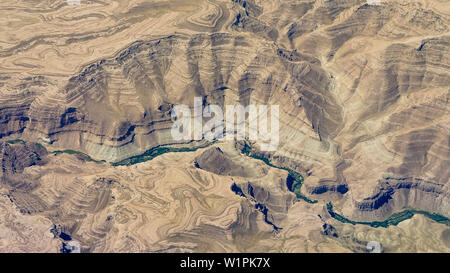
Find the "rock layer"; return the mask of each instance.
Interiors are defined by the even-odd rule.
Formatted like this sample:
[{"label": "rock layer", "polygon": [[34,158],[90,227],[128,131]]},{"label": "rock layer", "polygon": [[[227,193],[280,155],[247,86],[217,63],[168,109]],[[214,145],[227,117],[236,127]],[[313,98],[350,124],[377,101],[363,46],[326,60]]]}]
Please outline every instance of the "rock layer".
[{"label": "rock layer", "polygon": [[[289,251],[322,252],[365,251],[366,241],[381,240],[386,252],[407,251],[448,251],[448,227],[418,215],[395,226],[382,229],[337,222],[329,216],[325,205],[332,202],[337,213],[355,221],[382,221],[405,209],[417,209],[450,217],[449,174],[450,10],[447,2],[442,0],[382,1],[378,6],[362,0],[312,1],[203,0],[199,1],[81,1],[81,6],[70,6],[64,1],[21,2],[6,0],[0,4],[1,37],[0,46],[0,143],[1,175],[0,251],[59,251],[62,243],[61,232],[80,242],[84,251],[201,251]],[[169,132],[173,123],[170,113],[175,105],[184,104],[193,109],[195,97],[201,97],[204,105],[262,104],[280,106],[279,147],[273,152],[259,151],[262,141],[251,142],[257,154],[269,163],[243,156],[239,144],[222,142],[194,151],[151,156],[152,160],[129,166],[114,166],[110,164],[142,153],[156,147],[190,147],[195,144],[174,140]],[[310,204],[298,199],[288,190],[288,168],[304,176],[302,194],[318,203]],[[403,235],[402,245],[392,239]],[[23,224],[32,227],[23,232]]]}]

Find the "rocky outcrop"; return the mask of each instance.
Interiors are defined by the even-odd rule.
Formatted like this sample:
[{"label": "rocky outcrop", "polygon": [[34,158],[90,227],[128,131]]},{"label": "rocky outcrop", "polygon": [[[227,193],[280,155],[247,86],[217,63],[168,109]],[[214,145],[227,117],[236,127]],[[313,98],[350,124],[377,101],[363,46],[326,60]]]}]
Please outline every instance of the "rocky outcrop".
[{"label": "rocky outcrop", "polygon": [[23,172],[25,168],[35,165],[44,165],[47,161],[46,159],[47,153],[46,149],[41,145],[34,143],[27,143],[21,140],[13,140],[15,141],[3,142],[0,143],[0,150],[1,172],[3,176],[19,174]]},{"label": "rocky outcrop", "polygon": [[283,228],[279,225],[287,216],[289,209],[296,201],[295,195],[291,194],[284,186],[278,189],[273,188],[269,189],[265,188],[256,182],[248,182],[245,184],[232,184],[231,190],[238,195],[245,198],[254,208],[262,213],[265,222],[273,227],[274,231],[279,231]]},{"label": "rocky outcrop", "polygon": [[228,158],[218,146],[217,148],[213,148],[209,149],[201,154],[200,156],[195,159],[195,166],[204,170],[221,175],[248,177],[248,173],[245,172],[245,167],[238,165]]},{"label": "rocky outcrop", "polygon": [[376,191],[376,194],[361,201],[355,204],[356,210],[352,216],[355,219],[363,221],[371,221],[384,220],[386,216],[402,210],[408,208],[419,210],[435,212],[444,216],[449,217],[450,205],[450,195],[446,186],[432,181],[427,181],[422,179],[409,177],[396,178],[392,177],[386,177],[381,181],[379,186]]}]

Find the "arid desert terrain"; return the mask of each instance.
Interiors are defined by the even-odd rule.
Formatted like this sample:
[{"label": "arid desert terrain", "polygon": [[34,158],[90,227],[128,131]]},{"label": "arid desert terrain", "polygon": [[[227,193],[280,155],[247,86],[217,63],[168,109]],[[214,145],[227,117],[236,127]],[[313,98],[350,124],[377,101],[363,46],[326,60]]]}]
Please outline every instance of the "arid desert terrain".
[{"label": "arid desert terrain", "polygon": [[[70,4],[65,0],[1,0],[0,9],[0,252],[65,252],[69,244],[78,244],[82,252],[370,252],[368,242],[378,242],[382,252],[450,252],[450,0],[147,0],[80,0],[79,4]],[[275,151],[264,151],[261,140],[174,140],[171,134],[173,119],[170,114],[176,104],[194,107],[194,97],[201,97],[203,105],[277,105],[279,109],[279,145]]]}]

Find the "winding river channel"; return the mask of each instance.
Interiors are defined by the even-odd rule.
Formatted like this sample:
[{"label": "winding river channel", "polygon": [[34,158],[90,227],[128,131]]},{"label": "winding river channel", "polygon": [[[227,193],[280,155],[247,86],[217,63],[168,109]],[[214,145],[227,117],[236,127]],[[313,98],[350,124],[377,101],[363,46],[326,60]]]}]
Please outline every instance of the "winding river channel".
[{"label": "winding river channel", "polygon": [[[410,219],[415,215],[423,215],[432,220],[438,223],[444,224],[450,227],[450,219],[442,215],[419,210],[409,209],[393,214],[384,221],[376,221],[370,222],[354,221],[343,216],[334,211],[332,203],[328,201],[327,205],[327,210],[331,217],[341,222],[356,225],[366,225],[377,228],[378,227],[386,227],[398,225],[401,222]],[[289,190],[295,194],[297,198],[311,204],[317,204],[319,200],[312,200],[301,193],[301,190],[304,179],[301,174],[289,168],[275,165],[271,163],[269,158],[266,157],[262,154],[254,153],[251,146],[247,143],[245,141],[241,150],[242,154],[254,159],[260,160],[270,167],[285,170],[289,173],[286,183]],[[132,165],[151,160],[160,155],[172,152],[190,152],[195,151],[201,148],[205,148],[214,144],[214,143],[207,143],[192,147],[173,147],[159,146],[148,150],[142,154],[125,159],[111,164],[112,166]],[[95,161],[88,156],[76,151],[68,150],[63,151],[56,151],[55,154],[62,153],[66,153],[80,155],[88,161]]]}]

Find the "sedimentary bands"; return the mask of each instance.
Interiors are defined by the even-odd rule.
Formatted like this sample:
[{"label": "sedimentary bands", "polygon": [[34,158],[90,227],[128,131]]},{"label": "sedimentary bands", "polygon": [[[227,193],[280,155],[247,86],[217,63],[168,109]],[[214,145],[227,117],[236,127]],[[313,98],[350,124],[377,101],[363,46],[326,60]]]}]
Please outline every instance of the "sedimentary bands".
[{"label": "sedimentary bands", "polygon": [[[0,3],[0,193],[0,252],[60,252],[64,242],[77,241],[83,252],[365,252],[368,241],[380,242],[384,252],[450,252],[450,105],[450,7],[445,0],[382,1],[377,5],[361,0],[307,0],[259,1],[255,0],[85,1],[73,6],[64,1],[6,1]],[[171,135],[173,106],[182,104],[194,108],[194,97],[201,97],[203,105],[279,105],[279,145],[277,151],[263,151],[263,140],[175,141]]]}]

